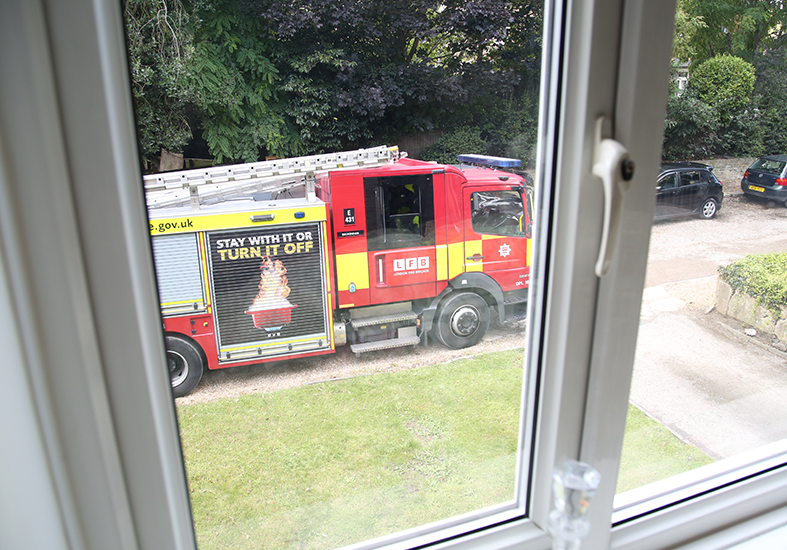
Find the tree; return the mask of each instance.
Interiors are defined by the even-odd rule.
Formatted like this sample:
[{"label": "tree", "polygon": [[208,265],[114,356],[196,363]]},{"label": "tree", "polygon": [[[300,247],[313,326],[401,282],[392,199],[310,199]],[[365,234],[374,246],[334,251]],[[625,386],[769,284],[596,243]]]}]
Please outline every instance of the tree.
[{"label": "tree", "polygon": [[187,113],[189,91],[184,79],[193,53],[192,38],[189,29],[190,17],[179,0],[131,0],[125,3],[125,13],[131,74],[131,81],[139,132],[138,140],[145,165],[150,166],[162,148],[179,152],[193,136]]},{"label": "tree", "polygon": [[516,87],[537,82],[541,12],[537,3],[494,0],[442,3],[431,0],[374,0],[347,2],[332,0],[252,0],[244,6],[261,19],[280,45],[276,58],[287,103],[288,126],[297,128],[304,148],[307,152],[364,145],[374,141],[385,142],[403,134],[440,128],[453,129],[468,124],[477,124],[487,107],[516,96]]},{"label": "tree", "polygon": [[688,62],[697,57],[695,39],[697,32],[701,29],[707,28],[702,16],[693,16],[687,13],[687,5],[690,0],[679,0],[677,6],[676,10],[672,57],[683,62]]},{"label": "tree", "polygon": [[757,77],[753,94],[762,117],[763,149],[767,154],[787,154],[787,56],[785,52],[787,46],[782,46],[777,49],[768,51],[758,58],[756,67]]},{"label": "tree", "polygon": [[[288,156],[393,142],[404,134],[438,129],[449,132],[467,125],[478,128],[489,150],[502,151],[511,139],[519,139],[519,149],[526,149],[535,123],[530,103],[522,102],[538,89],[542,16],[541,4],[530,0],[478,0],[443,3],[430,0],[174,0],[168,8],[165,0],[127,0],[132,63],[146,158],[156,154],[161,147],[178,151],[186,139],[200,140],[216,162],[255,160],[263,155]],[[505,119],[527,112],[530,129]],[[177,6],[178,22],[171,16],[173,6]],[[166,43],[167,32],[178,39]]]},{"label": "tree", "polygon": [[236,0],[196,0],[194,4],[194,53],[186,84],[189,88],[195,113],[210,151],[216,162],[235,161],[251,162],[257,160],[263,151],[273,155],[283,155],[299,148],[286,129],[277,100],[278,70],[270,59],[277,47],[259,21],[241,12]]},{"label": "tree", "polygon": [[751,62],[765,50],[778,47],[784,43],[787,29],[787,13],[781,0],[686,0],[681,3],[681,8],[689,18],[702,20],[702,25],[696,28],[691,38],[689,47],[693,55],[692,60],[699,63],[722,54],[730,54]]}]

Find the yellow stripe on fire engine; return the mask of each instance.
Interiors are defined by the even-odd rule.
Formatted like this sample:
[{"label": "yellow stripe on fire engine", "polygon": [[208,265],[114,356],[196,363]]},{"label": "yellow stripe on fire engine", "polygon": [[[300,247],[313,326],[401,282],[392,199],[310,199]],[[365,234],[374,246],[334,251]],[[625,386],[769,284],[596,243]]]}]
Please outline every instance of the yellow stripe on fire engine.
[{"label": "yellow stripe on fire engine", "polygon": [[527,256],[526,259],[526,265],[529,266],[531,265],[532,253],[532,243],[533,239],[532,238],[528,238],[526,244],[526,252]]},{"label": "yellow stripe on fire engine", "polygon": [[[212,214],[205,212],[195,212],[185,216],[156,219],[150,219],[149,228],[151,235],[169,234],[243,227],[260,227],[309,222],[317,222],[326,220],[326,208],[322,205],[291,208],[275,209],[217,214]],[[255,221],[251,220],[254,217],[273,216],[271,220]],[[296,213],[303,213],[303,217],[295,218]]]},{"label": "yellow stripe on fire engine", "polygon": [[356,289],[361,290],[368,289],[370,284],[369,282],[368,259],[367,253],[342,254],[336,255],[337,290],[341,291],[345,291],[349,289],[351,283],[354,283]]},{"label": "yellow stripe on fire engine", "polygon": [[473,256],[483,256],[483,251],[482,240],[472,240],[464,242],[464,258],[465,270],[468,272],[483,272],[483,260],[474,261],[466,258]]},{"label": "yellow stripe on fire engine", "polygon": [[450,280],[464,273],[464,242],[460,242],[456,243],[448,243],[448,279]]},{"label": "yellow stripe on fire engine", "polygon": [[[210,280],[208,270],[208,263],[206,253],[205,233],[198,233],[199,248],[200,254],[200,261],[201,265],[203,289],[210,289]],[[204,291],[206,298],[206,304],[210,312],[211,304],[211,291]]]},{"label": "yellow stripe on fire engine", "polygon": [[449,257],[448,249],[447,245],[436,245],[436,259],[437,269],[436,276],[438,281],[443,281],[448,279],[449,271],[448,263]]},{"label": "yellow stripe on fire engine", "polygon": [[277,348],[285,346],[289,344],[298,344],[311,342],[317,340],[320,336],[310,336],[305,338],[297,338],[282,340],[270,343],[259,343],[252,345],[222,348],[221,353],[229,352],[234,354],[235,353],[246,351],[255,351],[259,349]]}]

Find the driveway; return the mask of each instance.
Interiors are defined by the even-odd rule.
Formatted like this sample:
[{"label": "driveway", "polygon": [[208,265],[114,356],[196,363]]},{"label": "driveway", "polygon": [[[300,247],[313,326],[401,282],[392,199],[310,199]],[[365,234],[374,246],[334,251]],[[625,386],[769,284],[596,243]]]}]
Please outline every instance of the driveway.
[{"label": "driveway", "polygon": [[767,209],[763,203],[753,203],[742,197],[727,201],[718,218],[710,221],[694,219],[656,223],[652,233],[646,287],[644,295],[631,396],[632,403],[669,428],[677,435],[717,460],[787,437],[787,355],[771,345],[773,338],[766,334],[746,335],[742,324],[718,314],[713,308],[718,268],[748,254],[787,251],[787,208]]}]

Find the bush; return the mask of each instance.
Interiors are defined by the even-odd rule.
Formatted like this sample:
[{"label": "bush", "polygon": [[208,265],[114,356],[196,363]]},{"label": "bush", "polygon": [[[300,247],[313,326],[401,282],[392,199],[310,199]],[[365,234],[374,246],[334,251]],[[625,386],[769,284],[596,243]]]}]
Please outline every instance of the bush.
[{"label": "bush", "polygon": [[444,135],[439,138],[436,142],[425,149],[421,156],[423,160],[431,161],[435,161],[442,164],[456,164],[458,154],[487,154],[487,149],[486,142],[481,136],[481,130],[476,127],[468,127],[466,126]]},{"label": "bush", "polygon": [[757,299],[761,304],[777,314],[782,306],[787,306],[787,253],[775,253],[771,254],[760,254],[750,255],[727,266],[720,267],[719,271],[722,278],[732,289],[738,292],[743,292]]},{"label": "bush", "polygon": [[664,133],[663,154],[664,160],[687,160],[709,158],[715,150],[717,138],[716,133],[718,129],[718,115],[712,107],[698,99],[693,91],[686,91],[679,95],[673,95],[668,99]]},{"label": "bush", "polygon": [[689,86],[697,91],[699,99],[716,109],[723,120],[739,112],[751,101],[755,80],[755,70],[753,65],[737,57],[729,55],[720,55],[708,60],[692,70]]}]

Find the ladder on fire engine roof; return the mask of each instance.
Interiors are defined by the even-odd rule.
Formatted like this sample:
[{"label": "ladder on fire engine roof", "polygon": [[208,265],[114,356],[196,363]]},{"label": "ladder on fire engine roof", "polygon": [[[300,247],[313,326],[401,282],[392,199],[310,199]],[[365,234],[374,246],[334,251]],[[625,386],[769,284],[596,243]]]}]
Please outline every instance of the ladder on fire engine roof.
[{"label": "ladder on fire engine roof", "polygon": [[389,164],[407,155],[399,152],[396,146],[380,146],[373,148],[349,151],[225,166],[218,166],[148,175],[143,177],[148,209],[155,209],[191,205],[192,210],[199,210],[201,205],[217,203],[261,192],[285,192],[305,185],[307,199],[312,202],[316,198],[314,186],[316,172]]}]

